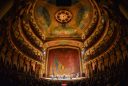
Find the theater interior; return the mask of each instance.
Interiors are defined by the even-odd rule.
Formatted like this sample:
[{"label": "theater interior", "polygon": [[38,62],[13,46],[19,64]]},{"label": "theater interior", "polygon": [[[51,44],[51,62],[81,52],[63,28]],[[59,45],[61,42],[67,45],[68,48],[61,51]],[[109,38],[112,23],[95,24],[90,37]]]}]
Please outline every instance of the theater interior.
[{"label": "theater interior", "polygon": [[0,86],[128,86],[128,0],[0,0]]}]

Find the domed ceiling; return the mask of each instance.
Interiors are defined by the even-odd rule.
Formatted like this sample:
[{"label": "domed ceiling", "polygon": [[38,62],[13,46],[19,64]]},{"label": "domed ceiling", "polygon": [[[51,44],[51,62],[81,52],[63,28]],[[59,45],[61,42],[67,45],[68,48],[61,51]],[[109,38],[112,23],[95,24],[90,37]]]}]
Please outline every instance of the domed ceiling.
[{"label": "domed ceiling", "polygon": [[89,24],[92,24],[91,20],[93,20],[93,17],[91,17],[96,15],[93,15],[93,6],[89,1],[83,0],[84,1],[79,1],[79,2],[71,6],[61,7],[59,7],[54,4],[47,3],[46,1],[37,1],[33,10],[34,10],[34,13],[35,21],[39,27],[42,33],[46,39],[49,38],[67,37],[76,38],[81,38],[85,31],[86,27],[88,27]]},{"label": "domed ceiling", "polygon": [[93,0],[75,0],[74,4],[71,4],[71,6],[58,6],[52,2],[44,0],[27,0],[24,6],[22,5],[17,8],[17,11],[16,18],[12,21],[10,28],[9,32],[8,30],[10,43],[19,51],[24,55],[35,60],[44,64],[45,64],[45,59],[46,59],[45,55],[44,55],[48,48],[56,46],[63,46],[63,47],[67,46],[71,46],[79,48],[83,55],[82,58],[82,62],[84,63],[88,61],[95,60],[97,56],[97,58],[101,58],[104,56],[114,48],[118,41],[120,37],[120,26],[118,25],[118,21],[115,21],[109,18],[109,16],[107,8],[102,8]]}]

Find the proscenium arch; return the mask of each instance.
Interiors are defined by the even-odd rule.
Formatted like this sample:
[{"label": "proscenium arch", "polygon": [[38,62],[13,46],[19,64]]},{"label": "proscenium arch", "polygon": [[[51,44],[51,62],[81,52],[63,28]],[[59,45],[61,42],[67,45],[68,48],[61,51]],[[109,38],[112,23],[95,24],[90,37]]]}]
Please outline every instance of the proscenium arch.
[{"label": "proscenium arch", "polygon": [[79,60],[80,72],[81,76],[84,71],[83,70],[83,66],[81,65],[83,65],[82,61],[82,57],[80,48],[76,47],[68,46],[53,46],[55,47],[51,47],[46,50],[47,54],[46,52],[46,57],[45,62],[46,60],[45,64],[46,62],[45,67],[45,73],[47,78],[48,76],[48,66],[49,52],[50,50],[59,49],[70,49],[77,50],[79,56]]}]

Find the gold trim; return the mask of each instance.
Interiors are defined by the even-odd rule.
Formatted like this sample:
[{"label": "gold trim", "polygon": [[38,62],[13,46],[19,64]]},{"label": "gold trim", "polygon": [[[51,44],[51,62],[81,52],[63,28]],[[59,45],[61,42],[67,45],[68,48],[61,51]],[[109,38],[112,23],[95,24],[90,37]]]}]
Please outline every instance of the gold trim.
[{"label": "gold trim", "polygon": [[82,42],[73,40],[56,40],[47,42],[43,45],[43,49],[45,49],[45,50],[50,47],[61,46],[66,46],[64,45],[68,46],[72,46],[80,48],[82,51],[82,49],[84,46],[84,44]]}]

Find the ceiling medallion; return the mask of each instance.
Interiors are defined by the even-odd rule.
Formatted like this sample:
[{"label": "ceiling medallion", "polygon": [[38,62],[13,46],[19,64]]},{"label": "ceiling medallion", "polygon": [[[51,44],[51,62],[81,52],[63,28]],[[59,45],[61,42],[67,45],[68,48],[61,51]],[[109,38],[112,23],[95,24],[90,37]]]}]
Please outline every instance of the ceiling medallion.
[{"label": "ceiling medallion", "polygon": [[69,22],[72,18],[72,13],[70,11],[66,10],[62,9],[64,10],[60,10],[56,12],[55,17],[56,21],[58,21],[60,23],[64,24]]}]

